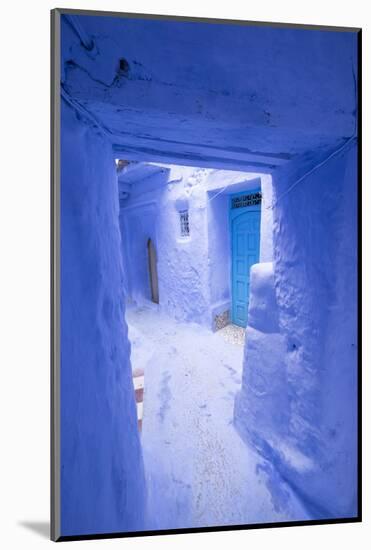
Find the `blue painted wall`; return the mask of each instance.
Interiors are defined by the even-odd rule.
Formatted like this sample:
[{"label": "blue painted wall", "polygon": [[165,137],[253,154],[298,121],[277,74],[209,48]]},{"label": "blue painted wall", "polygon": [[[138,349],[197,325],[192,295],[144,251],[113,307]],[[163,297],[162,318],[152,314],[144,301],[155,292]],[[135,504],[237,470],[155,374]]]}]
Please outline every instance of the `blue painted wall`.
[{"label": "blue painted wall", "polygon": [[[66,21],[62,20],[63,84],[66,92],[79,101],[108,129],[118,157],[153,161],[235,169],[269,173],[284,162],[306,151],[329,145],[334,146],[353,133],[354,128],[356,56],[356,33],[346,32],[234,25],[85,16],[76,16],[77,22],[94,41],[95,49],[90,51],[82,47],[80,38]],[[120,59],[125,59],[127,70],[120,70]]]},{"label": "blue painted wall", "polygon": [[305,157],[273,178],[277,200],[274,210],[274,265],[262,264],[254,273],[251,289],[251,306],[245,346],[244,372],[242,389],[236,405],[235,420],[240,431],[283,475],[298,491],[315,518],[354,517],[357,513],[357,232],[356,147],[354,143],[292,187],[304,175],[313,168],[316,159]]},{"label": "blue painted wall", "polygon": [[143,464],[138,434],[126,323],[124,319],[123,276],[118,219],[118,191],[114,162],[109,144],[95,129],[81,122],[74,111],[62,102],[61,173],[61,451],[61,535],[71,535],[141,529],[145,526],[145,496]]}]

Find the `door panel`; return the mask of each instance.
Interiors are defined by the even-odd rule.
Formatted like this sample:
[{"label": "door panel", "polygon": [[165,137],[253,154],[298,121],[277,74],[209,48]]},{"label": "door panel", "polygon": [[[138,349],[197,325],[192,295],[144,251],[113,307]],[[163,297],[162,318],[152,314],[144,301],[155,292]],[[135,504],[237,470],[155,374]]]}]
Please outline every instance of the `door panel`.
[{"label": "door panel", "polygon": [[252,265],[259,262],[260,236],[260,210],[251,210],[247,208],[231,220],[232,244],[232,322],[246,328],[247,322],[249,291],[250,269]]}]

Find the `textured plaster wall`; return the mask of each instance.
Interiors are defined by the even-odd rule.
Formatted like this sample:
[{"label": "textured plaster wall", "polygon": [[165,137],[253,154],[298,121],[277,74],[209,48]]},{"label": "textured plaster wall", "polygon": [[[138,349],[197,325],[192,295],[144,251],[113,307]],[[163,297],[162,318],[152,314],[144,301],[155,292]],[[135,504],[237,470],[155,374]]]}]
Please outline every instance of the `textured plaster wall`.
[{"label": "textured plaster wall", "polygon": [[262,197],[261,214],[260,243],[260,262],[263,263],[272,261],[274,257],[273,246],[273,196],[272,177],[269,175],[261,175],[261,182]]},{"label": "textured plaster wall", "polygon": [[242,434],[269,458],[298,491],[316,517],[352,516],[356,513],[357,431],[356,417],[357,385],[357,294],[356,187],[356,148],[352,146],[329,161],[289,191],[291,186],[316,160],[307,158],[274,177],[274,186],[277,202],[274,209],[274,263],[253,267],[249,321],[246,337],[243,384],[235,409],[235,421]]},{"label": "textured plaster wall", "polygon": [[283,163],[306,151],[329,145],[334,147],[352,134],[355,103],[354,76],[356,69],[356,33],[332,31],[191,22],[86,16],[81,15],[72,18],[94,45],[93,49],[84,48],[70,18],[62,17],[63,57],[62,61],[63,85],[66,92],[79,101],[108,129],[118,154],[121,150],[124,158],[184,164],[269,173]]},{"label": "textured plaster wall", "polygon": [[[209,291],[207,281],[207,230],[205,214],[206,208],[205,194],[202,183],[206,175],[206,170],[173,166],[171,169],[164,168],[163,172],[137,182],[132,186],[129,198],[122,202],[120,215],[124,249],[129,262],[126,267],[129,274],[130,299],[138,306],[149,305],[150,295],[147,250],[146,244],[149,237],[155,243],[158,261],[157,266],[159,282],[160,309],[178,320],[192,321],[200,323],[207,323],[208,315]],[[191,230],[189,238],[182,238],[180,232],[179,210],[189,209],[189,217]]]},{"label": "textured plaster wall", "polygon": [[61,168],[61,497],[61,535],[72,535],[141,529],[144,525],[144,477],[139,439],[129,357],[129,345],[123,307],[123,277],[118,220],[118,203],[117,180],[110,146],[97,131],[83,123],[75,113],[62,101]]},{"label": "textured plaster wall", "polygon": [[210,298],[211,306],[216,309],[217,313],[230,309],[231,291],[231,261],[230,257],[231,243],[229,220],[229,194],[224,194],[216,195],[215,192],[208,195],[209,201],[207,210],[208,220],[208,253]]}]

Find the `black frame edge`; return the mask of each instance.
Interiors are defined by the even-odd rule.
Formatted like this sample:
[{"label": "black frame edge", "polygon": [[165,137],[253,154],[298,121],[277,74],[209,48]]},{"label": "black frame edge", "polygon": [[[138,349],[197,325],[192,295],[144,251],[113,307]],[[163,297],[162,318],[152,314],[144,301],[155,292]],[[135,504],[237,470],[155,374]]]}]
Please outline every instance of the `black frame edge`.
[{"label": "black frame edge", "polygon": [[318,30],[340,32],[358,32],[361,27],[348,27],[324,25],[277,22],[230,19],[200,17],[173,15],[168,14],[164,15],[141,13],[134,13],[97,10],[89,10],[69,8],[55,8],[61,14],[111,17],[159,20],[181,21],[185,22],[221,24],[226,24],[248,26],[267,26],[275,28],[292,28],[312,30]]},{"label": "black frame edge", "polygon": [[164,530],[154,530],[131,532],[122,532],[102,533],[82,535],[63,535],[58,538],[56,542],[63,542],[83,540],[93,540],[119,538],[128,538],[148,536],[156,536],[171,535],[204,533],[217,532],[223,532],[275,528],[282,528],[293,527],[326,525],[355,523],[359,523],[362,521],[358,516],[353,518],[343,518],[316,520],[309,520],[286,522],[251,524],[231,525],[195,528],[184,528]]},{"label": "black frame edge", "polygon": [[50,92],[51,110],[50,114],[51,158],[50,191],[51,211],[50,252],[51,258],[50,281],[50,298],[51,302],[50,317],[51,343],[50,352],[51,356],[50,369],[51,386],[50,447],[50,472],[51,480],[50,503],[50,538],[54,541],[59,540],[61,531],[60,524],[60,406],[59,392],[60,388],[60,325],[59,321],[60,307],[60,222],[59,210],[60,198],[60,53],[60,12],[57,8],[50,12],[51,21],[50,50]]},{"label": "black frame edge", "polygon": [[357,418],[358,436],[357,440],[358,492],[358,516],[362,522],[363,503],[362,500],[362,469],[363,465],[362,458],[362,29],[359,29],[357,35],[357,119],[358,137],[357,160],[357,238],[357,254],[358,258],[357,267],[358,282],[357,293],[357,305],[358,321],[357,334],[358,338],[357,355],[358,367],[357,372],[358,376],[357,409]]}]

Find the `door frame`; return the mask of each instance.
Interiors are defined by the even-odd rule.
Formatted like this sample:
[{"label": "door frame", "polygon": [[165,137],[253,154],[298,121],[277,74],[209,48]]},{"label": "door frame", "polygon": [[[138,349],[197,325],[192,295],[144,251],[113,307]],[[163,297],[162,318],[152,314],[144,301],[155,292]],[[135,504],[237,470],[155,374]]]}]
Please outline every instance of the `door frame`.
[{"label": "door frame", "polygon": [[[260,212],[259,244],[259,259],[260,261],[261,219],[262,191],[261,186],[236,193],[230,194],[228,199],[229,219],[230,243],[230,276],[231,298],[231,313],[230,317],[232,324],[235,324],[233,312],[234,310],[234,288],[233,283],[234,279],[233,274],[234,274],[233,249],[233,230],[232,228],[233,222],[237,217],[246,212]],[[240,197],[252,195],[256,193],[260,193],[260,200],[259,204],[252,205],[236,208],[232,208],[232,200]]]},{"label": "door frame", "polygon": [[[150,200],[142,202],[138,199],[134,199],[133,204],[120,208],[120,224],[122,223],[124,234],[122,233],[122,229],[120,226],[120,231],[121,237],[123,258],[126,263],[128,275],[127,276],[127,290],[126,299],[136,300],[133,297],[133,286],[132,282],[135,277],[135,272],[133,272],[133,263],[128,259],[132,256],[131,252],[132,230],[131,224],[129,219],[131,215],[143,216],[146,210],[153,214],[154,225],[153,230],[153,236],[149,237],[154,245],[157,255],[158,247],[158,229],[157,225],[158,207],[158,200]],[[148,273],[148,238],[144,252]],[[146,305],[155,303],[150,298],[148,299],[143,296],[142,300],[146,302]],[[158,285],[160,288],[160,281],[158,278]],[[151,286],[149,286],[149,290],[151,291]],[[158,267],[157,269],[157,277],[158,275]]]}]

